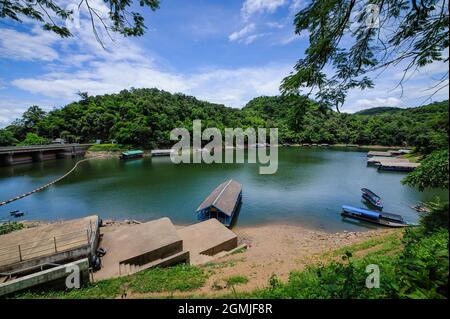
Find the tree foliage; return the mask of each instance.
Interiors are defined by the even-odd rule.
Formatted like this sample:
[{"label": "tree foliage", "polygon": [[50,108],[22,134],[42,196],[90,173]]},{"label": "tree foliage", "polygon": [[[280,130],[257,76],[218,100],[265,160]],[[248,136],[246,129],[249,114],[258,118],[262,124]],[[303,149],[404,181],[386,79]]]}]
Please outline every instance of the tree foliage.
[{"label": "tree foliage", "polygon": [[44,145],[49,143],[48,139],[41,137],[34,133],[28,133],[27,132],[26,137],[23,141],[18,144],[20,146],[41,145]]},{"label": "tree foliage", "polygon": [[[374,87],[369,73],[406,62],[405,76],[409,70],[414,70],[436,61],[448,61],[448,57],[443,57],[443,53],[449,46],[448,33],[449,19],[448,4],[447,0],[427,0],[423,1],[405,0],[315,0],[297,14],[294,23],[297,34],[308,32],[310,42],[304,57],[298,61],[294,68],[294,72],[284,79],[281,88],[282,92],[287,93],[297,92],[301,89],[313,90],[317,89],[316,98],[323,106],[338,109],[344,103],[348,90],[355,88],[364,89]],[[446,86],[445,81],[448,77],[448,73],[435,85],[435,92]],[[327,74],[326,70],[331,70],[331,74]]]},{"label": "tree foliage", "polygon": [[118,94],[95,96],[84,95],[80,101],[71,103],[62,108],[45,113],[37,107],[32,107],[19,119],[4,129],[18,141],[24,140],[27,133],[34,133],[48,139],[63,138],[69,142],[90,142],[101,140],[106,143],[113,140],[120,144],[131,145],[148,148],[171,146],[170,131],[178,126],[192,130],[192,120],[201,119],[203,127],[216,127],[223,131],[225,127],[235,128],[260,127],[275,127],[279,129],[279,143],[337,143],[373,145],[415,146],[419,152],[427,154],[448,144],[448,101],[428,105],[416,108],[381,112],[373,115],[341,114],[321,107],[306,97],[297,95],[266,97],[259,97],[252,100],[241,110],[229,108],[222,105],[205,102],[182,94],[173,94],[155,89],[133,89],[122,91]]},{"label": "tree foliage", "polygon": [[448,189],[449,185],[449,148],[435,151],[429,155],[422,161],[420,166],[413,172],[408,175],[402,182],[405,184],[415,187],[422,191],[427,188],[439,188]]},{"label": "tree foliage", "polygon": [[10,131],[5,129],[0,129],[0,146],[7,146],[14,145],[18,143],[18,141],[14,136],[13,132]]},{"label": "tree foliage", "polygon": [[[139,13],[135,11],[130,11],[138,5],[143,8],[147,7],[154,11],[159,8],[160,0],[141,0],[137,1],[129,0],[103,0],[108,10],[107,19],[97,7],[88,0],[81,0],[78,4],[78,9],[84,9],[87,13],[90,19],[93,31],[98,40],[100,41],[97,32],[98,27],[104,28],[106,32],[116,32],[126,36],[143,36],[146,27],[143,16]],[[40,23],[44,30],[51,31],[62,37],[71,37],[72,33],[67,26],[67,21],[73,21],[75,7],[70,9],[61,7],[56,0],[0,0],[0,18],[9,19],[22,23],[24,19],[31,19]]]}]

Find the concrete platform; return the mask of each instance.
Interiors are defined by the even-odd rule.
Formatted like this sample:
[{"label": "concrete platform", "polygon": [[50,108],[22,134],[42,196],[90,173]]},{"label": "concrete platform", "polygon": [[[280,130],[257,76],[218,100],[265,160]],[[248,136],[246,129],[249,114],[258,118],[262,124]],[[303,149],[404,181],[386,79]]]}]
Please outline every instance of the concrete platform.
[{"label": "concrete platform", "polygon": [[94,274],[94,279],[98,280],[126,275],[148,268],[157,266],[160,264],[164,266],[174,263],[189,262],[189,253],[183,250],[183,243],[174,226],[168,218],[162,218],[157,220],[135,225],[124,226],[118,229],[106,232],[102,236],[99,246],[105,249],[107,253],[102,259],[102,268]]},{"label": "concrete platform", "polygon": [[238,241],[237,235],[226,227],[216,219],[212,218],[212,219],[182,228],[177,230],[178,235],[182,238],[184,247],[184,249],[190,251],[190,258],[191,264],[196,265],[201,264],[210,260],[210,259],[205,256],[212,256],[224,251],[228,251],[237,247]]},{"label": "concrete platform", "polygon": [[68,221],[53,223],[48,225],[16,231],[5,235],[0,235],[0,273],[19,270],[35,266],[44,263],[65,263],[79,259],[88,257],[91,251],[95,251],[99,236],[98,227],[98,216],[94,215],[83,218]]}]

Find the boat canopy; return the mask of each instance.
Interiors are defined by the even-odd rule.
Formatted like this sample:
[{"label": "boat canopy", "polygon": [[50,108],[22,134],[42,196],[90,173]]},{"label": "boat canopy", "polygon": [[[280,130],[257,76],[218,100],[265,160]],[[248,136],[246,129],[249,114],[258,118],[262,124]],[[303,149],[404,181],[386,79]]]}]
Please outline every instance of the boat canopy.
[{"label": "boat canopy", "polygon": [[122,153],[123,156],[130,156],[143,154],[143,151],[139,150],[134,150],[130,151],[127,151]]},{"label": "boat canopy", "polygon": [[377,212],[360,208],[356,208],[351,206],[345,205],[343,205],[342,208],[343,210],[356,214],[364,216],[375,219],[379,219],[381,216],[379,212]]},{"label": "boat canopy", "polygon": [[373,192],[370,190],[366,188],[362,188],[361,191],[366,194],[377,200],[380,200],[381,198]]}]

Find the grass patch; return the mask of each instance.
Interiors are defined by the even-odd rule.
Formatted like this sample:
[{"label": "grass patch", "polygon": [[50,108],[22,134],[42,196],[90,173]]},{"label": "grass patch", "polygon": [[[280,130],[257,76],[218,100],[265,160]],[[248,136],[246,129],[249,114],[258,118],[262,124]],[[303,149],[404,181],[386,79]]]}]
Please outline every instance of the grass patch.
[{"label": "grass patch", "polygon": [[126,150],[127,149],[123,146],[118,144],[93,144],[89,149],[89,151],[94,152],[118,152]]},{"label": "grass patch", "polygon": [[239,275],[235,275],[237,276],[231,276],[224,279],[225,284],[226,282],[227,287],[232,287],[232,286],[245,284],[249,281],[247,277]]},{"label": "grass patch", "polygon": [[232,255],[233,255],[245,252],[247,249],[248,248],[244,246],[235,250],[231,253],[229,254]]},{"label": "grass patch", "polygon": [[404,158],[409,160],[409,162],[416,163],[420,162],[421,158],[421,155],[411,153],[409,154],[404,154],[403,156]]},{"label": "grass patch", "polygon": [[174,267],[164,268],[156,268],[138,273],[133,276],[129,283],[129,289],[133,291],[141,293],[152,292],[161,292],[166,291],[170,292],[177,291],[187,291],[196,289],[202,287],[205,283],[209,275],[200,268],[186,265],[179,265]]},{"label": "grass patch", "polygon": [[30,299],[110,299],[121,296],[125,292],[135,292],[139,293],[158,292],[188,291],[200,288],[204,285],[209,275],[202,269],[197,267],[185,265],[178,265],[167,268],[156,268],[143,271],[129,276],[99,281],[94,283],[87,284],[79,289],[52,291],[44,290],[23,292],[12,296],[11,298]]},{"label": "grass patch", "polygon": [[7,223],[0,224],[0,235],[2,235],[10,233],[14,231],[19,230],[24,228],[24,225],[20,223],[14,222],[5,222]]},{"label": "grass patch", "polygon": [[403,233],[402,230],[398,230],[390,234],[375,238],[359,243],[350,246],[344,247],[324,255],[330,257],[337,257],[349,252],[353,254],[362,251],[381,245],[384,249],[391,248],[399,247],[401,244],[401,238]]},{"label": "grass patch", "polygon": [[24,293],[20,293],[13,298],[26,299],[110,299],[121,295],[124,290],[124,285],[126,282],[126,278],[114,278],[116,279],[103,280],[98,282],[87,284],[79,289],[75,289],[54,291],[29,291]]},{"label": "grass patch", "polygon": [[232,267],[236,265],[236,261],[234,260],[228,260],[230,261],[218,262],[209,262],[203,265],[202,267],[204,268],[217,269],[229,267]]}]

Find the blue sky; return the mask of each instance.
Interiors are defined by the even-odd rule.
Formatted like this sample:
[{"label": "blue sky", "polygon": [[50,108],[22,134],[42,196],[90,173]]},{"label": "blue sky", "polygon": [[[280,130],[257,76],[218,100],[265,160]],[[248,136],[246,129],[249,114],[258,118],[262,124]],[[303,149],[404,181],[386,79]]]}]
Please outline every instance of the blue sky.
[{"label": "blue sky", "polygon": [[[2,20],[0,24],[0,128],[20,115],[29,105],[39,105],[47,110],[62,106],[77,99],[76,91],[88,91],[91,95],[117,92],[132,87],[155,87],[169,91],[186,93],[202,99],[235,107],[242,107],[251,99],[257,96],[278,94],[279,81],[289,73],[308,45],[308,35],[294,35],[293,20],[295,12],[305,6],[307,0],[189,0],[162,0],[160,10],[144,12],[148,29],[144,37],[136,38],[125,38],[115,35],[113,42],[104,36],[105,51],[94,38],[85,12],[81,11],[80,25],[73,28],[74,38],[62,39],[51,33],[43,31],[39,26],[30,21],[20,24]],[[400,89],[395,87],[402,74],[402,65],[383,73],[376,79],[376,89],[351,92],[342,111],[351,112],[372,106],[414,106],[422,104],[430,94],[426,89],[448,69],[448,64],[435,63],[411,75],[401,95]],[[442,90],[432,98],[437,101],[449,98],[447,90]],[[101,0],[91,0],[101,11],[104,7]],[[74,0],[58,0],[64,8]]]}]

